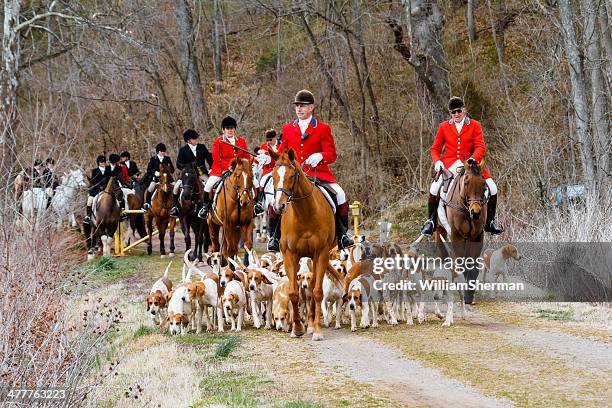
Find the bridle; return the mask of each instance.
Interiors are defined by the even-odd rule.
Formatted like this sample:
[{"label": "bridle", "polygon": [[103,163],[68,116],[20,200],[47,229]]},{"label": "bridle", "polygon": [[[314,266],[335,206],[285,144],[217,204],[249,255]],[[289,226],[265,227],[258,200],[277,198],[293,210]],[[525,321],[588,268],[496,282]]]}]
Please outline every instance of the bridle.
[{"label": "bridle", "polygon": [[[236,195],[235,197],[231,195],[230,194],[230,198],[234,201],[238,203],[239,208],[243,206],[240,203],[240,198],[241,194],[245,193],[247,194],[249,198],[249,202],[253,200],[252,193],[252,187],[250,190],[248,187],[248,183],[244,185],[242,191],[240,191],[240,189],[237,183],[233,180],[231,180],[231,175],[227,178],[232,181],[233,191],[234,191]],[[238,174],[234,177],[238,178]],[[224,184],[224,190],[225,188],[225,182]]]},{"label": "bridle", "polygon": [[[483,208],[488,201],[488,198],[486,192],[486,184],[485,187],[485,191],[481,198],[469,198],[464,196],[464,192],[467,186],[466,187],[467,178],[465,178],[465,171],[459,175],[449,197],[446,201],[446,205],[459,211],[469,216],[470,219],[473,219],[473,214],[471,208],[472,204],[480,204]],[[459,193],[461,200],[459,204],[452,201],[456,187],[460,183],[460,189]]]},{"label": "bridle", "polygon": [[[274,190],[277,192],[282,192],[288,196],[287,203],[308,198],[312,195],[315,188],[315,183],[312,183],[312,187],[311,191],[307,194],[302,196],[296,197],[295,194],[296,187],[299,185],[300,177],[301,175],[296,166],[292,163],[289,164],[285,163],[281,163],[277,162],[274,167],[289,167],[293,168],[294,172],[294,177],[292,185],[290,191],[282,187],[279,187]],[[316,169],[315,167],[315,173]],[[316,177],[316,172],[315,176]]]}]

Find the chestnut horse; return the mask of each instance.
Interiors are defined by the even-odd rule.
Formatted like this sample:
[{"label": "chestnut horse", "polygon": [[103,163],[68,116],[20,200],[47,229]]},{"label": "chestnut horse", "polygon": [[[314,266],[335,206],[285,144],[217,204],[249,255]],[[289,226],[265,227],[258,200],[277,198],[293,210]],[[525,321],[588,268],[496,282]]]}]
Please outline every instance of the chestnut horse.
[{"label": "chestnut horse", "polygon": [[312,333],[312,340],[322,340],[321,325],[321,304],[323,296],[322,288],[325,272],[328,271],[331,279],[341,285],[341,279],[329,263],[329,251],[335,244],[335,227],[333,211],[323,194],[306,176],[296,161],[293,149],[279,156],[272,151],[270,152],[276,162],[272,175],[275,191],[273,207],[277,214],[282,214],[280,225],[281,230],[280,249],[283,256],[286,273],[289,279],[288,295],[293,307],[293,321],[291,337],[298,337],[305,334],[299,311],[299,295],[297,279],[297,272],[300,258],[307,257],[312,258],[315,278],[313,293],[308,311],[308,333]]},{"label": "chestnut horse", "polygon": [[117,179],[111,176],[104,190],[98,194],[94,214],[93,225],[84,224],[84,231],[86,238],[88,253],[88,260],[94,258],[94,247],[98,245],[98,240],[102,240],[103,252],[103,256],[110,256],[111,240],[112,242],[116,229],[118,228],[121,217],[121,209],[118,201],[122,194],[122,191]]},{"label": "chestnut horse", "polygon": [[[461,258],[474,260],[470,268],[466,267],[464,274],[466,282],[473,281],[478,277],[479,271],[476,267],[476,260],[480,255],[483,247],[484,229],[487,209],[485,193],[486,189],[486,183],[482,173],[483,164],[465,162],[463,172],[459,172],[445,200],[445,212],[451,229],[450,244],[448,239],[447,232],[439,223],[436,236],[437,245],[442,257],[450,256],[454,259]],[[449,291],[447,295],[447,313],[443,326],[450,326],[453,322],[453,293]],[[462,312],[465,306],[464,301],[469,304],[473,303],[474,290],[465,290],[465,297],[462,301]],[[451,281],[455,281],[456,275],[454,269],[451,273]]]},{"label": "chestnut horse", "polygon": [[198,217],[198,203],[202,202],[205,193],[203,184],[199,177],[197,172],[193,165],[189,164],[182,170],[181,177],[182,184],[181,185],[180,202],[181,210],[180,221],[181,227],[185,240],[185,253],[191,248],[191,239],[190,230],[193,229],[195,237],[195,249],[189,256],[189,260],[193,261],[197,258],[199,261],[203,261],[203,253],[207,253],[210,240],[207,223]]},{"label": "chestnut horse", "polygon": [[147,245],[147,252],[150,256],[152,252],[152,225],[154,217],[157,230],[159,231],[160,251],[161,258],[165,258],[166,254],[165,247],[165,238],[166,230],[169,229],[170,241],[170,251],[169,256],[173,258],[175,247],[174,241],[176,218],[170,216],[170,211],[173,206],[173,188],[171,182],[171,177],[164,164],[160,164],[159,173],[159,182],[151,200],[151,209],[145,215],[149,237]]},{"label": "chestnut horse", "polygon": [[[252,242],[254,205],[253,194],[253,174],[250,160],[242,158],[234,158],[230,165],[231,174],[226,177],[208,216],[208,223],[210,236],[214,253],[220,250],[226,258],[232,258],[237,254],[241,236],[244,241],[244,246],[250,250],[254,247]],[[223,243],[220,249],[219,232],[223,227]]]}]

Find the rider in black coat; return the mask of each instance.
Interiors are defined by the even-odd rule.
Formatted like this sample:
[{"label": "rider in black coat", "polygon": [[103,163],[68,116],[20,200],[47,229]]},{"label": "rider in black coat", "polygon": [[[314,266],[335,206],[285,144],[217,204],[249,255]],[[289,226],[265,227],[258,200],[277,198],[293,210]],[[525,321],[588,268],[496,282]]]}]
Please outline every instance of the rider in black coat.
[{"label": "rider in black coat", "polygon": [[87,201],[87,214],[83,221],[85,224],[91,224],[92,220],[92,208],[94,197],[106,187],[111,176],[110,166],[107,166],[106,156],[102,155],[99,155],[96,160],[98,167],[92,169],[91,173],[89,195]]},{"label": "rider in black coat", "polygon": [[174,167],[172,161],[169,156],[166,156],[167,149],[164,143],[158,143],[156,146],[156,155],[152,156],[148,164],[146,173],[142,182],[143,186],[146,186],[146,183],[150,183],[147,189],[144,193],[146,203],[143,205],[143,209],[147,210],[151,208],[151,198],[159,179],[159,172],[160,164],[163,164],[167,167],[170,174],[174,174]]}]

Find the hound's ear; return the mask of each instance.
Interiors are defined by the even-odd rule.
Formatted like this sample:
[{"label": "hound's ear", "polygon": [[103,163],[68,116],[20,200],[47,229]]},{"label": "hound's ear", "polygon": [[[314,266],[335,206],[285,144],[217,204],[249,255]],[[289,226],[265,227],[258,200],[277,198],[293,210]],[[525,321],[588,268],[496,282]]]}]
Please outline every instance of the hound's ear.
[{"label": "hound's ear", "polygon": [[165,298],[162,295],[160,302],[160,306],[161,308],[165,308],[167,306],[167,302]]},{"label": "hound's ear", "polygon": [[234,158],[231,160],[230,167],[232,171],[235,170],[235,169],[237,165],[237,160],[238,159]]},{"label": "hound's ear", "polygon": [[228,265],[228,263],[227,258],[223,255],[219,256],[221,257],[221,267],[224,267]]},{"label": "hound's ear", "polygon": [[174,290],[170,290],[172,291],[169,291],[167,299],[169,302],[174,293]]},{"label": "hound's ear", "polygon": [[288,152],[288,156],[289,160],[293,162],[295,159],[295,153],[293,149],[294,148],[290,148]]},{"label": "hound's ear", "polygon": [[206,253],[204,254],[203,254],[205,258],[205,262],[211,267],[212,267],[212,257]]}]

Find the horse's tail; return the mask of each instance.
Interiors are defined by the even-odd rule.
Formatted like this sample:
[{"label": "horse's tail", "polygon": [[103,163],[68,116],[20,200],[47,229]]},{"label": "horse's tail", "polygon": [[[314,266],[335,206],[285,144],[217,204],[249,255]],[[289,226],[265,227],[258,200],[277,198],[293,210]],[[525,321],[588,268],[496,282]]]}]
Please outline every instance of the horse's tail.
[{"label": "horse's tail", "polygon": [[344,286],[344,280],[340,273],[335,269],[332,266],[328,261],[326,268],[326,272],[327,272],[329,277],[339,288],[343,288]]},{"label": "horse's tail", "polygon": [[135,218],[135,226],[137,231],[141,238],[143,238],[148,235],[146,229],[144,214],[137,214]]},{"label": "horse's tail", "polygon": [[168,278],[168,274],[170,269],[170,267],[173,261],[172,259],[167,266],[164,273],[164,277],[167,278]]}]

